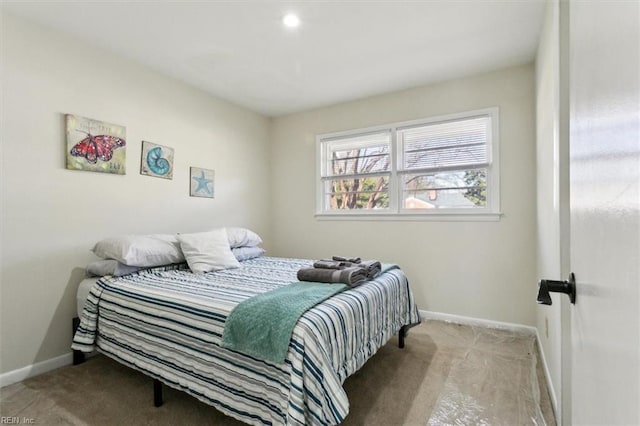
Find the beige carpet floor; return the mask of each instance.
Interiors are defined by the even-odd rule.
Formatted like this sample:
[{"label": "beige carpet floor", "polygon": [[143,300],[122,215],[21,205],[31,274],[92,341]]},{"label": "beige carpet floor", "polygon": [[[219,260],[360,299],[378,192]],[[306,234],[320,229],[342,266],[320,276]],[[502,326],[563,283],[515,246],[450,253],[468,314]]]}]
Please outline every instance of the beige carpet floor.
[{"label": "beige carpet floor", "polygon": [[[537,359],[535,338],[506,331],[458,325],[436,321],[427,321],[411,330],[404,349],[399,349],[395,337],[360,370],[344,383],[350,402],[350,413],[343,425],[512,425],[555,424],[546,388]],[[153,407],[152,381],[140,373],[120,365],[104,356],[97,355],[81,365],[65,367],[0,389],[0,416],[19,417],[22,424],[30,420],[33,424],[56,425],[237,425],[241,423],[181,392],[165,387],[163,407]]]}]

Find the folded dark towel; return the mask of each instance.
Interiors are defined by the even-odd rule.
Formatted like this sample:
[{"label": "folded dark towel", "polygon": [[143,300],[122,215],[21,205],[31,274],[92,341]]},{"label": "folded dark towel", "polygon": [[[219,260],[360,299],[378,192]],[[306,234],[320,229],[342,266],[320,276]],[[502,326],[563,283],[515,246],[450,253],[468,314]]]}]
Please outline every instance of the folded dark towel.
[{"label": "folded dark towel", "polygon": [[329,269],[344,269],[348,267],[357,266],[357,265],[351,262],[343,261],[338,261],[325,259],[321,259],[314,262],[313,266],[314,268]]},{"label": "folded dark towel", "polygon": [[368,279],[372,279],[374,278],[381,273],[382,267],[380,262],[375,260],[367,260],[357,264],[361,267],[365,268],[367,275]]},{"label": "folded dark towel", "polygon": [[367,280],[367,271],[365,268],[357,267],[349,267],[342,269],[310,268],[302,268],[297,273],[298,280],[303,281],[330,283],[344,283],[352,287],[356,286]]},{"label": "folded dark towel", "polygon": [[356,264],[361,262],[361,258],[359,257],[346,257],[338,256],[334,256],[333,255],[332,260],[337,261],[344,261],[353,263],[357,263]]}]

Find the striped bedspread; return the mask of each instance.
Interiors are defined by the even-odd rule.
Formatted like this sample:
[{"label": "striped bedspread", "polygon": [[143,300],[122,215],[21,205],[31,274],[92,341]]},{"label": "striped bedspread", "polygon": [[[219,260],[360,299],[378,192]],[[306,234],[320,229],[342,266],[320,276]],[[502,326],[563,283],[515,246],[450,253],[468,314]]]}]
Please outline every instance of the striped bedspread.
[{"label": "striped bedspread", "polygon": [[349,403],[342,386],[343,381],[357,370],[404,325],[420,322],[419,315],[404,273],[399,269],[390,270],[368,283],[340,293],[308,310],[295,325],[285,362],[280,364],[260,360],[221,347],[221,340],[227,316],[238,303],[255,295],[295,282],[297,269],[313,264],[308,260],[262,257],[242,262],[240,268],[199,275],[184,269],[157,268],[121,277],[105,277],[93,285],[71,348],[87,352],[97,349],[112,358],[193,396],[229,415],[249,424],[338,424],[348,415]]}]

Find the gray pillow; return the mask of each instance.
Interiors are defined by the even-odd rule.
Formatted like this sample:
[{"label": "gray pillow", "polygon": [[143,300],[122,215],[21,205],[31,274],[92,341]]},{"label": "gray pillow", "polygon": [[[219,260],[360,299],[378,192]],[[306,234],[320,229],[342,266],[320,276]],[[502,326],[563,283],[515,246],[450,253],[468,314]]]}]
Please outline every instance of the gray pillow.
[{"label": "gray pillow", "polygon": [[234,255],[238,261],[242,261],[251,259],[256,258],[262,256],[265,252],[264,248],[258,247],[238,247],[231,250]]},{"label": "gray pillow", "polygon": [[136,272],[142,269],[146,269],[146,267],[129,266],[112,259],[106,259],[104,260],[94,261],[89,264],[86,269],[88,276],[95,277],[100,277],[108,275],[119,276],[125,275],[131,273]]}]

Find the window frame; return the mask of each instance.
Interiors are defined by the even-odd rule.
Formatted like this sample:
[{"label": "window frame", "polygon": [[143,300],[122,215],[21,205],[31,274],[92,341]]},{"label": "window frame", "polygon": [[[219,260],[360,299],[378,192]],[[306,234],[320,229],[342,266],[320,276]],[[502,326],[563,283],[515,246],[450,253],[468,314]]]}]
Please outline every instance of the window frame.
[{"label": "window frame", "polygon": [[[423,119],[399,122],[337,132],[316,135],[316,209],[315,218],[323,220],[424,220],[453,221],[497,221],[501,218],[500,206],[499,107],[487,108],[431,117]],[[400,164],[402,160],[401,149],[397,136],[399,130],[424,125],[435,124],[474,118],[489,117],[491,123],[487,140],[487,202],[485,207],[465,208],[407,209],[402,204],[402,175],[412,172],[401,170]],[[390,168],[388,192],[389,208],[365,210],[325,210],[325,197],[323,169],[326,163],[326,143],[339,139],[369,134],[384,132],[390,132]]]}]

